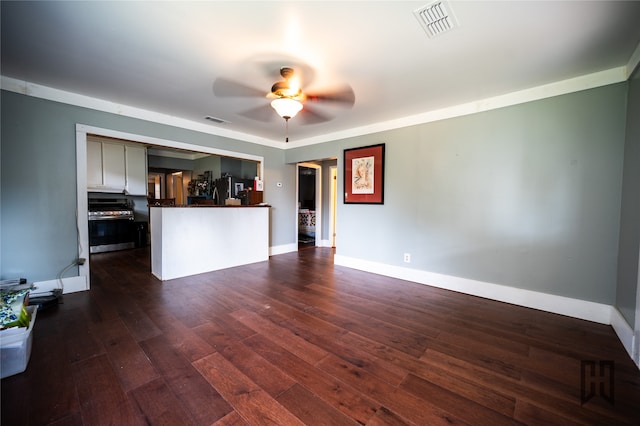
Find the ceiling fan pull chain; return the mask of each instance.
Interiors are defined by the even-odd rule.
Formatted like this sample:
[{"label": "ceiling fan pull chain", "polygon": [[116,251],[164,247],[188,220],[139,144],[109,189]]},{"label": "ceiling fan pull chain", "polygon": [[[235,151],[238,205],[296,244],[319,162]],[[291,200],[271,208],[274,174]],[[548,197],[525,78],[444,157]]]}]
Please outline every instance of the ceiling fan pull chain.
[{"label": "ceiling fan pull chain", "polygon": [[289,140],[288,135],[288,121],[290,120],[286,119],[285,118],[286,128],[286,136],[285,141],[287,144]]}]

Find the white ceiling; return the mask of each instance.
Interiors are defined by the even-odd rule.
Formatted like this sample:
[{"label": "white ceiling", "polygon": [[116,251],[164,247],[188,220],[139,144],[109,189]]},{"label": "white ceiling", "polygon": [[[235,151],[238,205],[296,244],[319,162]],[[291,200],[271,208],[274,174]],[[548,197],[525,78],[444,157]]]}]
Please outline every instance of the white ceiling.
[{"label": "white ceiling", "polygon": [[[318,124],[305,124],[306,109],[288,123],[290,143],[311,143],[378,129],[381,122],[394,122],[467,103],[484,100],[561,81],[612,70],[626,78],[636,60],[640,38],[640,1],[452,1],[448,4],[460,27],[429,39],[412,11],[433,1],[307,1],[95,2],[19,2],[1,1],[1,71],[3,78],[35,84],[192,121],[216,134],[235,135],[241,139],[284,145],[285,122],[270,109],[265,121],[246,118],[242,113],[261,106],[267,110],[270,100],[265,97],[222,97],[213,92],[214,81],[221,78],[236,80],[266,93],[279,78],[279,67],[293,65],[303,70],[303,91],[322,92],[342,83],[352,86],[356,102],[350,109],[327,103],[313,105],[315,110],[333,118]],[[203,119],[209,115],[229,122],[217,125]]]}]

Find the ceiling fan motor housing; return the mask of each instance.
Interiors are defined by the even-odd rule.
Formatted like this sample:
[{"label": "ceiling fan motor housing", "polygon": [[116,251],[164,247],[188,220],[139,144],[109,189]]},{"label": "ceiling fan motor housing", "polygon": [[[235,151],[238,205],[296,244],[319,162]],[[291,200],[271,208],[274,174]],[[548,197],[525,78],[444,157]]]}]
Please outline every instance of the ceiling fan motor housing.
[{"label": "ceiling fan motor housing", "polygon": [[301,95],[302,93],[300,86],[293,89],[292,88],[290,83],[290,79],[294,76],[295,72],[293,68],[289,67],[281,67],[280,73],[284,80],[277,82],[272,86],[271,91],[274,95],[278,97],[293,98]]},{"label": "ceiling fan motor housing", "polygon": [[286,80],[290,78],[294,75],[295,72],[293,68],[284,66],[285,67],[281,67],[280,72],[281,76]]}]

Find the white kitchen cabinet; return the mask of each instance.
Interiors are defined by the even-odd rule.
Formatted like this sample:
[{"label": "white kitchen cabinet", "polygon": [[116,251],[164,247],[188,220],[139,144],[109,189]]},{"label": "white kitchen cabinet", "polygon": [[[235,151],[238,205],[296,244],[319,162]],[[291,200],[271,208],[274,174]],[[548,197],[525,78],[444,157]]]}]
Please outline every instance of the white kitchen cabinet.
[{"label": "white kitchen cabinet", "polygon": [[114,143],[108,143],[102,142],[102,158],[104,186],[106,190],[113,190],[120,192],[124,190],[126,185],[125,164],[125,145]]},{"label": "white kitchen cabinet", "polygon": [[104,185],[102,159],[102,143],[94,141],[87,141],[87,188],[96,188]]},{"label": "white kitchen cabinet", "polygon": [[87,142],[87,190],[93,192],[125,193],[146,196],[147,165],[146,150],[145,146],[133,146],[122,143],[91,140]]},{"label": "white kitchen cabinet", "polygon": [[125,164],[126,190],[131,195],[137,195],[146,196],[148,191],[147,184],[147,160],[146,147],[142,146],[125,145]]}]

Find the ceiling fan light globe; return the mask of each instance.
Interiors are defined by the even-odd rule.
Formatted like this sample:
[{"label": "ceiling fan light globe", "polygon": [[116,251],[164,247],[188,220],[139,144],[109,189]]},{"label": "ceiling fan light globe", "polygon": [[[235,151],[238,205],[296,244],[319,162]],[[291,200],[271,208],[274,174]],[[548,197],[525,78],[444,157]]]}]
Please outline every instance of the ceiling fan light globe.
[{"label": "ceiling fan light globe", "polygon": [[293,118],[303,108],[302,104],[298,101],[294,99],[288,98],[279,98],[272,101],[271,105],[278,114],[280,116],[286,120]]}]

